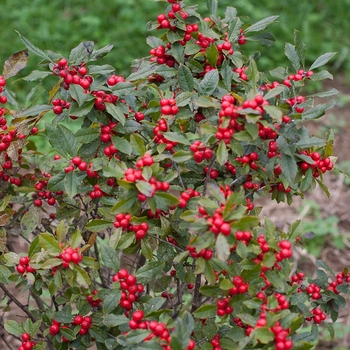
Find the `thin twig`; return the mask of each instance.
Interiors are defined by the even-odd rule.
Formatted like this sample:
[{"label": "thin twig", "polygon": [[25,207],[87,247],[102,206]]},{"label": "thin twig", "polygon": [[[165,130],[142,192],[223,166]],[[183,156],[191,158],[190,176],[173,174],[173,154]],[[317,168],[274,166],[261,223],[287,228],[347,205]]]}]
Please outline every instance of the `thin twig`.
[{"label": "thin twig", "polygon": [[176,163],[173,160],[173,164],[178,174],[179,180],[181,187],[185,190],[186,188],[183,182],[180,171]]}]

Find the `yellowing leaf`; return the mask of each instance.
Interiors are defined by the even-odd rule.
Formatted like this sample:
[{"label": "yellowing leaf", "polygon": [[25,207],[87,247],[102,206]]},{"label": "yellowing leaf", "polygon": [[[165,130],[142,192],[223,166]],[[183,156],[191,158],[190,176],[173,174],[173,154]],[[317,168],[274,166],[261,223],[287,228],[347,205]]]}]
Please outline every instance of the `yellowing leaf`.
[{"label": "yellowing leaf", "polygon": [[2,75],[3,75],[5,79],[7,79],[11,77],[16,75],[19,72],[26,67],[28,61],[29,53],[28,55],[28,50],[22,50],[10,56],[5,62]]}]

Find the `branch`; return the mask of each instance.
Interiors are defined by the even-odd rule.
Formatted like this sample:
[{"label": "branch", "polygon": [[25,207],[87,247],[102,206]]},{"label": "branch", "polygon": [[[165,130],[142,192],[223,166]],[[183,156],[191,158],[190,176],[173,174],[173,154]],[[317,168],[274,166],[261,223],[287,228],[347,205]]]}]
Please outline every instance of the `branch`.
[{"label": "branch", "polygon": [[0,283],[0,288],[4,291],[5,295],[9,297],[11,301],[15,303],[22,311],[26,313],[31,320],[35,323],[37,321],[30,311],[28,310],[27,306],[23,305],[20,301],[11,294],[4,285],[3,283]]}]

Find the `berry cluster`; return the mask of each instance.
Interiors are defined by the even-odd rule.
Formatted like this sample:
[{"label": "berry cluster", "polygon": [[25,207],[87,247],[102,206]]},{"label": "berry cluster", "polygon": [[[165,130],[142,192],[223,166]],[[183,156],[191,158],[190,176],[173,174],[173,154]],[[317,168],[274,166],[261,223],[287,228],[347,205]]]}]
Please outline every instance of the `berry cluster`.
[{"label": "berry cluster", "polygon": [[233,312],[233,308],[230,306],[229,305],[230,298],[228,297],[224,298],[218,299],[216,304],[217,308],[216,314],[221,317],[232,313]]},{"label": "berry cluster", "polygon": [[120,269],[118,273],[113,276],[112,281],[120,283],[120,287],[122,291],[120,303],[120,306],[126,310],[126,311],[130,311],[132,308],[133,302],[137,301],[144,290],[144,286],[142,284],[138,284],[135,276],[131,274],[125,269]]},{"label": "berry cluster", "polygon": [[248,291],[249,285],[248,283],[244,282],[244,281],[241,276],[236,275],[238,276],[234,276],[232,281],[234,285],[229,291],[229,293],[231,296],[237,294],[243,294]]},{"label": "berry cluster", "polygon": [[[178,144],[177,142],[168,140],[162,133],[168,131],[168,126],[166,120],[162,117],[158,122],[157,126],[153,128],[154,137],[154,141],[159,144],[163,144],[163,143],[167,144],[165,149],[169,151],[174,152],[173,148]],[[170,107],[171,109],[170,105],[165,107]]]},{"label": "berry cluster", "polygon": [[249,231],[242,231],[240,230],[235,233],[235,237],[238,241],[242,241],[245,245],[248,245],[249,242],[252,238],[253,237],[251,232]]},{"label": "berry cluster", "polygon": [[216,334],[212,340],[211,339],[210,343],[213,347],[213,349],[211,350],[222,350],[222,347],[220,345],[220,335],[218,334]]},{"label": "berry cluster", "polygon": [[101,299],[97,297],[97,295],[98,291],[96,290],[95,290],[91,293],[93,294],[89,294],[86,299],[91,305],[93,307],[98,307],[98,306],[102,301]]},{"label": "berry cluster", "polygon": [[30,334],[25,332],[21,335],[22,343],[18,350],[30,350],[37,344],[33,341],[31,341],[31,337]]},{"label": "berry cluster", "polygon": [[176,104],[176,100],[173,98],[169,99],[163,98],[160,100],[161,112],[164,115],[176,115],[179,111],[179,109],[177,105]]},{"label": "berry cluster", "polygon": [[291,79],[293,81],[300,81],[306,78],[307,78],[311,77],[314,73],[315,72],[311,71],[298,70],[298,71],[295,75],[291,74],[283,81],[283,84],[288,87],[292,87]]},{"label": "berry cluster", "polygon": [[205,145],[201,142],[197,140],[190,146],[190,150],[194,153],[193,158],[194,156],[194,161],[198,163],[201,163],[204,159],[209,160],[212,158],[214,153],[213,152],[209,147],[203,146]]},{"label": "berry cluster", "polygon": [[[91,316],[86,316],[84,317],[80,315],[76,315],[73,320],[71,326],[75,327],[76,326],[80,326],[80,328],[78,332],[79,335],[83,336],[87,334],[92,324],[92,320]],[[57,335],[60,331],[60,329],[68,329],[70,325],[63,325],[55,320],[53,320],[52,323],[49,328],[49,333],[52,337],[53,336]],[[63,336],[62,337],[62,342],[71,342]]]},{"label": "berry cluster", "polygon": [[109,86],[113,86],[119,83],[120,82],[124,82],[125,80],[126,79],[122,76],[120,76],[113,74],[107,79],[107,83]]},{"label": "berry cluster", "polygon": [[188,246],[187,245],[186,250],[190,252],[190,256],[193,258],[197,258],[201,257],[205,259],[205,260],[209,260],[211,259],[213,255],[213,251],[210,249],[206,249],[204,248],[200,250],[201,251],[197,253],[196,250],[196,248],[192,246]]},{"label": "berry cluster", "polygon": [[298,107],[299,104],[301,104],[306,101],[305,97],[298,95],[298,96],[294,98],[295,97],[286,100],[285,102],[291,106],[293,110],[294,110],[298,113],[302,113],[304,112],[304,108],[302,107]]},{"label": "berry cluster", "polygon": [[275,348],[277,350],[289,350],[293,348],[293,344],[292,340],[288,339],[287,340],[289,333],[289,329],[283,329],[279,322],[275,322],[277,323],[272,327],[271,326],[271,330],[274,334]]},{"label": "berry cluster", "polygon": [[320,294],[321,289],[320,287],[313,283],[312,283],[308,285],[305,290],[309,295],[310,295],[313,300],[317,300],[321,298],[322,298],[321,292]]},{"label": "berry cluster", "polygon": [[[219,208],[217,209],[216,209],[212,217],[207,216],[207,223],[209,226],[210,231],[214,233],[216,235],[223,234],[224,236],[228,236],[231,234],[232,230],[229,222],[224,221],[223,217],[222,210],[223,209]],[[200,214],[202,210],[199,208]],[[206,215],[207,214],[203,215],[205,217]]]},{"label": "berry cluster", "polygon": [[279,262],[285,259],[291,258],[292,256],[292,243],[287,240],[283,240],[278,243],[278,247],[282,249],[277,253],[276,254],[276,260]]},{"label": "berry cluster", "polygon": [[[162,45],[161,45],[156,48],[152,48],[150,51],[150,55],[152,56],[150,59],[151,62],[156,62],[159,64],[165,64],[170,67],[174,67],[175,63],[175,62],[174,58],[170,55],[166,53],[166,47]],[[171,49],[171,45],[169,42],[167,45],[167,49]]]},{"label": "berry cluster", "polygon": [[117,102],[118,98],[116,95],[110,93],[110,94],[102,90],[97,90],[99,91],[94,91],[93,90],[92,95],[95,96],[94,107],[95,105],[96,110],[100,111],[104,111],[106,110],[106,106],[105,103],[110,103],[114,104]]},{"label": "berry cluster", "polygon": [[246,68],[247,70],[247,66],[244,66],[240,68],[235,68],[233,71],[239,75],[239,78],[245,81],[249,80],[248,79],[248,77],[246,73],[245,72]]},{"label": "berry cluster", "polygon": [[70,103],[63,99],[57,98],[56,98],[52,100],[52,104],[54,107],[53,106],[53,111],[56,115],[60,115],[63,111],[65,109],[69,109],[70,107]]},{"label": "berry cluster", "polygon": [[[33,204],[38,207],[41,207],[43,203],[43,200],[47,200],[45,201],[51,206],[55,205],[56,204],[56,200],[54,196],[58,196],[63,194],[63,191],[60,191],[52,192],[47,189],[48,181],[48,180],[44,179],[46,180],[39,180],[35,183],[34,187],[37,191],[31,195],[34,200]],[[51,174],[46,173],[42,173],[42,175],[46,178],[52,178]]]},{"label": "berry cluster", "polygon": [[68,248],[63,249],[61,253],[58,256],[59,258],[63,260],[62,265],[65,268],[69,268],[69,263],[71,262],[76,265],[77,265],[82,261],[83,257],[79,252],[79,248],[76,248],[74,249],[70,247],[66,247]]},{"label": "berry cluster", "polygon": [[[146,342],[152,340],[150,339],[159,338],[160,345],[162,346],[164,350],[171,350],[170,344],[171,338],[170,331],[165,324],[160,322],[154,321],[142,321],[142,317],[140,320],[141,315],[143,318],[143,311],[139,310],[133,313],[132,319],[129,323],[129,325],[136,325],[135,323],[137,322],[140,327],[136,327],[138,328],[145,329],[149,329],[151,332],[145,339]],[[193,350],[196,344],[191,338],[189,342],[185,350]],[[136,319],[140,321],[134,321],[133,317],[136,313]]]},{"label": "berry cluster", "polygon": [[251,169],[253,170],[257,170],[259,169],[259,165],[256,163],[259,159],[259,157],[258,153],[254,152],[253,152],[241,157],[236,157],[235,160],[240,163],[243,164],[248,164]]},{"label": "berry cluster", "polygon": [[[2,94],[4,92],[6,84],[6,80],[5,80],[4,76],[0,76],[0,94]],[[6,104],[7,102],[7,97],[4,95],[0,95],[0,103],[2,104]]]},{"label": "berry cluster", "polygon": [[201,196],[199,192],[194,190],[191,188],[187,188],[186,190],[181,193],[178,205],[179,208],[184,208],[187,206],[187,202],[192,198]]},{"label": "berry cluster", "polygon": [[16,267],[17,272],[23,275],[27,273],[35,273],[35,269],[32,268],[29,264],[30,260],[29,257],[25,256],[23,256],[19,259],[19,263]]},{"label": "berry cluster", "polygon": [[80,85],[84,90],[88,89],[93,81],[93,79],[91,76],[87,75],[88,71],[87,66],[86,68],[85,63],[81,63],[80,65],[76,66],[69,67],[67,58],[61,58],[53,67],[53,74],[62,78],[63,78],[63,88],[68,91],[70,84]]},{"label": "berry cluster", "polygon": [[320,172],[324,173],[333,169],[334,165],[331,161],[330,157],[324,158],[323,159],[319,152],[310,152],[306,150],[304,150],[299,153],[310,157],[313,161],[313,163],[311,164],[305,161],[298,163],[299,166],[304,172],[311,168],[312,170],[313,168],[313,176],[316,178],[320,176]]},{"label": "berry cluster", "polygon": [[312,320],[317,324],[319,324],[327,318],[327,316],[320,308],[316,308],[311,311],[311,312],[314,316],[306,318],[307,321],[311,321]]}]

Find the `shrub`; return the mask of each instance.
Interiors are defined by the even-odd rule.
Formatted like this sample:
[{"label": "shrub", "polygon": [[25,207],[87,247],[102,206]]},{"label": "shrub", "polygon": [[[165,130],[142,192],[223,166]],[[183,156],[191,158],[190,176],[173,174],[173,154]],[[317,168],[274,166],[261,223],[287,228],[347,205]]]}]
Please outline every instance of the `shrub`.
[{"label": "shrub", "polygon": [[[348,292],[349,275],[347,268],[336,274],[321,261],[317,262],[317,279],[308,279],[301,270],[292,274],[293,245],[303,245],[303,228],[299,220],[285,232],[280,231],[268,217],[261,221],[255,199],[260,196],[288,203],[318,184],[328,194],[322,175],[333,169],[335,159],[332,155],[333,132],[327,132],[324,140],[310,135],[301,122],[321,117],[332,103],[314,104],[314,97],[330,97],[335,91],[324,91],[311,96],[300,95],[300,89],[310,80],[316,81],[332,77],[327,71],[317,69],[332,59],[333,53],[322,54],[308,69],[304,67],[305,46],[296,31],[294,44],[286,43],[285,52],[293,69],[278,67],[269,73],[280,81],[269,81],[268,74],[257,69],[258,54],[246,57],[243,49],[251,40],[272,46],[275,37],[264,30],[278,18],[273,15],[254,24],[243,24],[233,7],[227,7],[224,19],[216,17],[216,1],[208,1],[212,17],[202,19],[195,8],[176,0],[168,0],[168,9],[150,25],[150,29],[160,30],[160,37],[149,36],[150,56],[133,62],[133,72],[125,79],[111,66],[93,64],[111,50],[111,45],[96,50],[93,42],[83,42],[64,57],[51,51],[42,51],[20,34],[26,49],[11,56],[6,63],[0,83],[2,91],[0,102],[16,104],[14,98],[5,88],[6,80],[25,67],[30,52],[42,58],[41,69],[31,72],[24,81],[37,81],[54,76],[57,82],[49,92],[49,104],[37,105],[31,91],[28,96],[29,108],[1,109],[1,242],[0,289],[29,316],[22,324],[10,319],[5,324],[6,331],[23,340],[19,350],[40,349],[86,349],[96,344],[98,349],[311,349],[317,338],[320,323],[333,334],[332,325],[324,320],[329,316],[334,323],[346,300],[339,294]],[[30,293],[30,308],[17,300],[10,285]],[[17,253],[12,241],[21,238],[29,243],[29,251]],[[43,134],[52,147],[37,149],[34,139]],[[47,121],[41,130],[36,124],[45,117]],[[312,323],[311,332],[303,328],[308,322]]]}]

